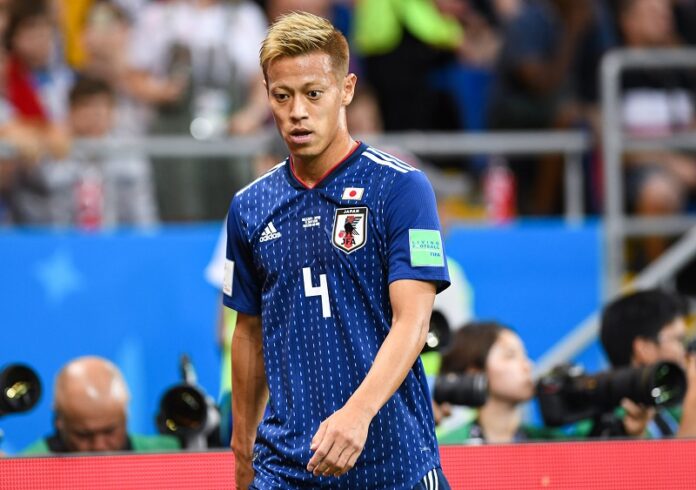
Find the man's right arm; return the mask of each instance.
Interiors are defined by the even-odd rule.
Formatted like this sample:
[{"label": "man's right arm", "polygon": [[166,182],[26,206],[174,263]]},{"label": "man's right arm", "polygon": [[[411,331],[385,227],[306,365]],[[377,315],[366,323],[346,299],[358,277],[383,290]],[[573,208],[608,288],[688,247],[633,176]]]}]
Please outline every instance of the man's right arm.
[{"label": "man's right arm", "polygon": [[231,352],[232,364],[232,402],[233,430],[231,446],[235,455],[236,475],[236,488],[246,490],[253,480],[252,457],[257,428],[262,418],[268,397],[268,389],[265,374],[262,347],[262,341],[261,320],[260,316],[252,316],[238,312],[237,321],[232,340]]}]

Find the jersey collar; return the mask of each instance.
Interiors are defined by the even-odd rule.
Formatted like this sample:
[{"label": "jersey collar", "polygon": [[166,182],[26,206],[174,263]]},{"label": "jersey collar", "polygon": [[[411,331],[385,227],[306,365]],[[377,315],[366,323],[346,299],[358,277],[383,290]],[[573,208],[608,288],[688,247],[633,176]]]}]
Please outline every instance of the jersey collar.
[{"label": "jersey collar", "polygon": [[287,173],[288,181],[294,187],[303,190],[309,190],[322,187],[324,186],[339,174],[362,154],[366,147],[364,143],[358,141],[354,148],[340,161],[330,168],[317,182],[314,186],[310,186],[304,183],[295,173],[292,156],[288,157]]}]

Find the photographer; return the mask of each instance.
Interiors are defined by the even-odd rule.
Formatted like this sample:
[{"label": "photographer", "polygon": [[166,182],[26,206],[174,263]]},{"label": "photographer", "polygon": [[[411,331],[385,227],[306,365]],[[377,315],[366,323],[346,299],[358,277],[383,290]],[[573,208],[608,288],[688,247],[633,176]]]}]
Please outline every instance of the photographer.
[{"label": "photographer", "polygon": [[444,355],[442,360],[441,375],[484,373],[488,379],[488,394],[486,403],[479,409],[473,420],[446,432],[442,431],[438,432],[438,441],[443,444],[458,444],[475,442],[488,443],[506,443],[558,437],[551,431],[522,425],[522,405],[534,397],[534,384],[532,378],[532,363],[528,357],[523,343],[519,336],[510,328],[494,322],[469,323],[455,333],[451,346]]},{"label": "photographer", "polygon": [[115,365],[103,358],[90,356],[77,358],[64,366],[56,378],[54,392],[55,433],[34,443],[23,451],[22,455],[35,455],[51,453],[99,452],[108,451],[132,451],[141,452],[178,449],[180,445],[176,438],[169,436],[142,436],[127,433],[127,406],[129,399],[129,391],[123,376]]},{"label": "photographer", "polygon": [[613,367],[618,368],[627,366],[638,367],[651,365],[661,361],[669,361],[687,369],[688,388],[685,395],[683,422],[680,426],[682,415],[682,406],[666,408],[646,408],[626,399],[622,402],[623,413],[616,414],[623,424],[608,424],[603,435],[634,435],[654,438],[696,435],[696,421],[689,411],[696,409],[696,402],[688,402],[696,397],[696,364],[692,358],[688,365],[685,345],[687,306],[685,300],[678,295],[657,289],[652,289],[629,294],[613,301],[604,308],[601,321],[600,336],[603,347]]}]

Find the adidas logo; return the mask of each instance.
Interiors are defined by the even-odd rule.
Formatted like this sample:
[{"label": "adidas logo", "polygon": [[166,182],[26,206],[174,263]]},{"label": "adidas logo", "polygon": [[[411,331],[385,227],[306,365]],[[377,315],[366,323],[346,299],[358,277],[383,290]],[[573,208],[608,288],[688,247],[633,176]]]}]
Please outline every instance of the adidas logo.
[{"label": "adidas logo", "polygon": [[277,231],[272,222],[269,222],[262,233],[259,241],[260,243],[276,239],[281,237],[281,233]]}]

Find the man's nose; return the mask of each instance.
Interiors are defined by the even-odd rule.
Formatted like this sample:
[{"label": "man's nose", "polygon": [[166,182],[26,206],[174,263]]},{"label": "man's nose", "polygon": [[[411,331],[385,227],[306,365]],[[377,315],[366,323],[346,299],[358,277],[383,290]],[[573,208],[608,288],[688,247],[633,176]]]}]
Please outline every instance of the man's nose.
[{"label": "man's nose", "polygon": [[293,121],[299,121],[307,117],[307,111],[306,102],[300,97],[294,97],[291,103],[291,107],[290,116]]},{"label": "man's nose", "polygon": [[95,452],[114,450],[110,444],[110,437],[106,434],[95,434],[92,440],[92,446],[91,450]]}]

